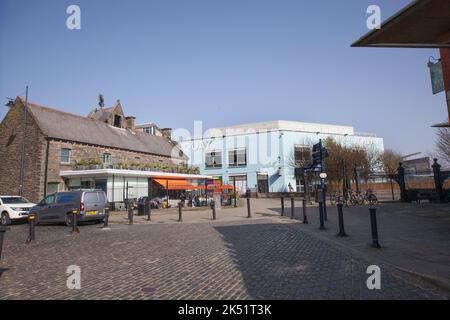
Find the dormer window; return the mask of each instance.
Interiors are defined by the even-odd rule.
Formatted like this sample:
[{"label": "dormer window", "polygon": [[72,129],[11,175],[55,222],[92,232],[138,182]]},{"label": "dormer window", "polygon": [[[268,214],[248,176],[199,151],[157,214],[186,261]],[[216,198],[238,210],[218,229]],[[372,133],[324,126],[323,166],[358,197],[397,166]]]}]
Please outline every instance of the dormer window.
[{"label": "dormer window", "polygon": [[155,135],[155,127],[153,126],[149,126],[151,127],[144,127],[143,130],[145,133],[152,135]]},{"label": "dormer window", "polygon": [[114,115],[114,126],[117,127],[121,128],[122,126],[122,117],[119,115]]}]

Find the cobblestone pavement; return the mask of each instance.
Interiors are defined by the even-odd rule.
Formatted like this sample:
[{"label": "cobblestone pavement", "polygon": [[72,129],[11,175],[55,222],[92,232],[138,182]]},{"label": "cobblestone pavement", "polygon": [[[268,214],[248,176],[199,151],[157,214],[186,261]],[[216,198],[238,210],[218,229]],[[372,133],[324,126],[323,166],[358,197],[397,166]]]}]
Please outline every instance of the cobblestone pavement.
[{"label": "cobblestone pavement", "polygon": [[[439,204],[423,203],[419,205],[414,203],[390,203],[377,206],[377,218],[379,238],[382,248],[381,250],[375,250],[369,246],[371,238],[369,211],[369,206],[343,207],[345,230],[349,237],[342,238],[336,237],[339,229],[337,207],[328,206],[328,220],[325,224],[327,230],[323,231],[318,230],[319,220],[318,207],[311,207],[307,209],[310,225],[299,225],[301,231],[311,233],[323,240],[327,240],[351,250],[355,250],[371,259],[381,260],[409,272],[417,274],[450,290],[450,204]],[[303,219],[301,204],[296,203],[295,219]],[[274,201],[271,207],[273,212],[279,213],[279,201]],[[290,216],[290,207],[285,210]]]},{"label": "cobblestone pavement", "polygon": [[[228,299],[445,299],[446,294],[435,287],[382,265],[382,290],[369,291],[366,286],[366,268],[373,262],[363,260],[333,245],[301,230],[298,223],[270,217],[255,219],[241,219],[241,221],[225,222],[150,224],[134,225],[112,224],[110,230],[102,230],[100,225],[85,225],[80,227],[80,235],[70,235],[69,228],[62,226],[38,226],[36,232],[36,242],[28,246],[24,244],[27,234],[27,225],[15,225],[6,234],[2,259],[0,263],[2,274],[0,278],[0,299]],[[67,275],[66,270],[69,265],[81,266],[81,290],[68,290],[66,286]]]}]

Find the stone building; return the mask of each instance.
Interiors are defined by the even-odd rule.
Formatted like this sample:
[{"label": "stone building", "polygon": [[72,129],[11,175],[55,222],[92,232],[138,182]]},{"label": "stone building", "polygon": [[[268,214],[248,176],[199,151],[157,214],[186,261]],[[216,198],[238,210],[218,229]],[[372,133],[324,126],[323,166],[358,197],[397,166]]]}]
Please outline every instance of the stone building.
[{"label": "stone building", "polygon": [[107,198],[122,202],[125,196],[124,186],[128,195],[129,188],[134,188],[134,196],[146,195],[153,183],[150,178],[183,179],[199,179],[204,177],[195,174],[195,170],[187,167],[187,158],[183,152],[170,137],[170,130],[157,129],[161,134],[154,132],[147,132],[135,126],[135,117],[126,116],[119,101],[111,108],[97,108],[91,111],[87,117],[77,115],[28,102],[27,105],[23,98],[19,97],[9,105],[10,109],[0,125],[0,194],[16,195],[20,194],[32,201],[38,201],[48,194],[63,190],[86,188],[101,188],[105,190],[112,188]]}]

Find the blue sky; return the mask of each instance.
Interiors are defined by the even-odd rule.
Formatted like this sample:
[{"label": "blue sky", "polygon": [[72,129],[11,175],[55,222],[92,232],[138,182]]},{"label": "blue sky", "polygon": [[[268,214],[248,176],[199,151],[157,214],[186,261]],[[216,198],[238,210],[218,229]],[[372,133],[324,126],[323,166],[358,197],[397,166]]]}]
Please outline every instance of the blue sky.
[{"label": "blue sky", "polygon": [[[409,0],[319,0],[315,1],[295,0],[91,0],[78,1],[52,0],[0,0],[0,102],[6,102],[6,98],[24,94],[26,85],[30,85],[30,101],[85,115],[96,105],[98,93],[103,93],[107,106],[120,99],[127,114],[136,116],[138,122],[152,121],[163,127],[192,129],[194,120],[203,120],[205,127],[211,127],[277,119],[352,125],[358,131],[375,133],[385,138],[385,146],[405,153],[433,151],[434,131],[429,125],[446,120],[447,116],[443,94],[432,96],[427,63],[430,56],[438,56],[438,50],[420,49],[372,49],[350,48],[350,44],[366,32],[367,6],[374,3],[381,7],[383,20],[408,4]],[[82,30],[66,29],[66,7],[74,3],[81,7]],[[0,119],[5,115],[7,107],[0,107]]]}]

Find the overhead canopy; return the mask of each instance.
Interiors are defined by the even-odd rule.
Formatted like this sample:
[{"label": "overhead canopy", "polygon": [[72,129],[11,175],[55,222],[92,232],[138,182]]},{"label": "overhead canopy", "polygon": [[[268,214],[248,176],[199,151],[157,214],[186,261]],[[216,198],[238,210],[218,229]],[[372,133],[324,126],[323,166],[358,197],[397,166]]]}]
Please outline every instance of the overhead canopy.
[{"label": "overhead canopy", "polygon": [[161,185],[164,189],[173,190],[192,190],[197,188],[191,184],[184,179],[180,179],[176,180],[172,179],[154,179],[155,182]]},{"label": "overhead canopy", "polygon": [[351,45],[354,47],[393,47],[416,48],[450,48],[450,0],[416,0],[382,24],[381,29],[370,32]]},{"label": "overhead canopy", "polygon": [[[187,180],[183,179],[161,179],[157,178],[159,179],[153,179],[153,181],[157,183],[163,188],[169,190],[205,190],[206,186],[202,184],[201,185],[195,186],[188,182]],[[207,188],[209,190],[216,190],[218,191],[228,189],[233,189],[233,187],[231,186],[223,185],[219,184],[221,185],[208,185]]]}]

